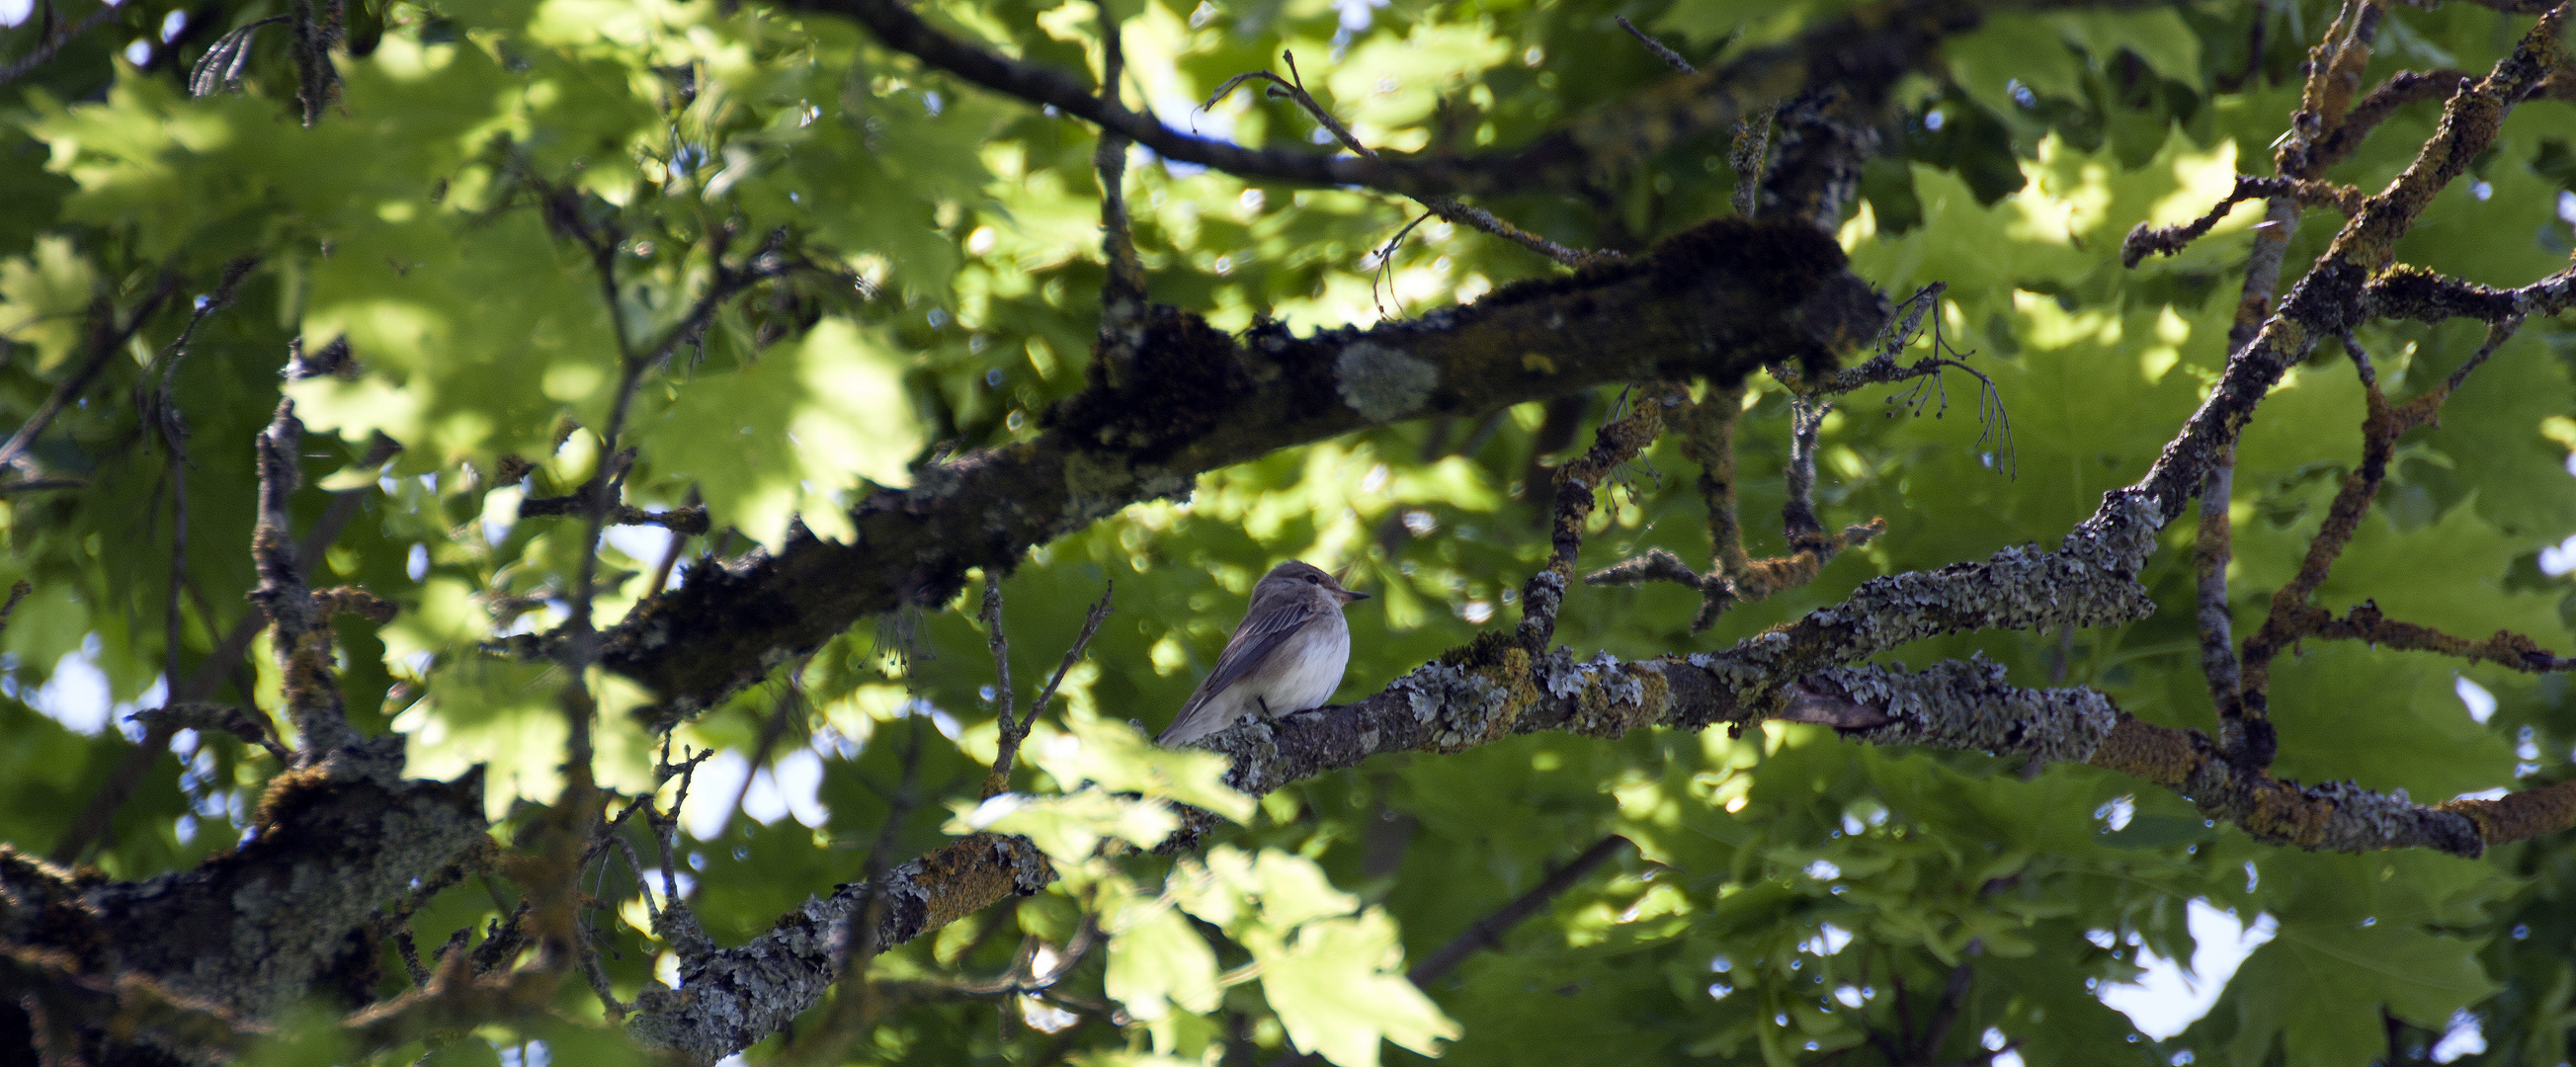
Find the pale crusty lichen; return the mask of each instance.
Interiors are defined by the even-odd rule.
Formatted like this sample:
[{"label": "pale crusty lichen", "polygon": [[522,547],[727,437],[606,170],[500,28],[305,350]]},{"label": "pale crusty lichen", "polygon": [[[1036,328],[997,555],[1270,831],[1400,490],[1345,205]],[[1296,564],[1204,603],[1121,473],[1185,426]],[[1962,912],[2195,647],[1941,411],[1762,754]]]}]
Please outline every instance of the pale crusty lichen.
[{"label": "pale crusty lichen", "polygon": [[1631,730],[1663,724],[1673,710],[1671,686],[1666,674],[1670,660],[1621,661],[1604,651],[1591,660],[1577,663],[1562,646],[1536,661],[1531,674],[1537,688],[1555,700],[1572,703],[1572,710],[1559,728],[1581,735],[1616,738]]},{"label": "pale crusty lichen", "polygon": [[1421,409],[1439,383],[1438,366],[1397,348],[1368,341],[1359,341],[1345,347],[1333,364],[1337,390],[1347,405],[1374,423],[1394,422]]},{"label": "pale crusty lichen", "polygon": [[1160,465],[1135,463],[1120,454],[1075,449],[1064,456],[1063,467],[1066,501],[1063,513],[1053,527],[1058,535],[1079,530],[1134,503],[1163,499],[1186,499],[1194,487],[1194,477]]},{"label": "pale crusty lichen", "polygon": [[2118,722],[2118,711],[2103,694],[2084,688],[2028,689],[2009,685],[2004,667],[1977,652],[1967,661],[1944,661],[1918,673],[1901,667],[1843,667],[1818,672],[1818,677],[1847,693],[1853,702],[1893,716],[1896,721],[1857,734],[1870,742],[1980,751],[1995,755],[2024,755],[2049,762],[2086,762]]},{"label": "pale crusty lichen", "polygon": [[[1470,749],[1509,732],[1514,702],[1511,687],[1498,683],[1481,671],[1435,663],[1415,669],[1389,687],[1389,691],[1403,700],[1416,719],[1430,729],[1429,749],[1443,753]],[[1523,668],[1526,674],[1526,653],[1521,653]]]}]

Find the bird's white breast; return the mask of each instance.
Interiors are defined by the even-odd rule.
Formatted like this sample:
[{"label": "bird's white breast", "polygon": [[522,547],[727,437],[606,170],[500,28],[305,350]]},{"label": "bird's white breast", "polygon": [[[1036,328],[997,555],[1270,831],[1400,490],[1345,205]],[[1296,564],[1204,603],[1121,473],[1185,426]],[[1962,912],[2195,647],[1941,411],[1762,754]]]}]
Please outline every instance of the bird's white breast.
[{"label": "bird's white breast", "polygon": [[1247,718],[1259,718],[1265,710],[1277,717],[1322,706],[1338,687],[1345,672],[1349,653],[1349,629],[1339,610],[1328,610],[1326,614],[1303,627],[1251,673],[1210,697],[1203,708],[1164,739],[1169,743],[1187,743],[1231,726]]},{"label": "bird's white breast", "polygon": [[1346,671],[1350,645],[1348,625],[1339,610],[1328,610],[1289,639],[1261,670],[1241,685],[1260,697],[1274,716],[1323,706],[1338,687]]}]

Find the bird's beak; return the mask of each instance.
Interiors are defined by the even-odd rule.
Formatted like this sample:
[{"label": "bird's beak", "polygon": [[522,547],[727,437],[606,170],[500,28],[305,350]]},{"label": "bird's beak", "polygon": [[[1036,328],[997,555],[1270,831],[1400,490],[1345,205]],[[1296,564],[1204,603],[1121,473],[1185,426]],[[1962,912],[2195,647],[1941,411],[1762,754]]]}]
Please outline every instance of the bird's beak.
[{"label": "bird's beak", "polygon": [[1338,591],[1344,604],[1371,598],[1371,594],[1346,589]]}]

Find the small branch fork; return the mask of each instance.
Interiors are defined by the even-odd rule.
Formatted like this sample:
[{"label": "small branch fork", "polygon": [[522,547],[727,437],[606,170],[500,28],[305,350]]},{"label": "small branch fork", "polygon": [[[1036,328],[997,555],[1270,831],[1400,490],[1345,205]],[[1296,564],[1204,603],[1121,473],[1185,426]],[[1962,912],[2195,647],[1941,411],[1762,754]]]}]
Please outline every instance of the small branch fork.
[{"label": "small branch fork", "polygon": [[[2245,720],[2260,720],[2266,707],[2269,663],[2291,644],[2306,636],[2358,639],[2405,649],[2433,651],[2533,672],[2563,671],[2576,663],[2544,652],[2530,638],[2504,631],[2478,643],[2452,637],[2422,626],[2384,619],[2373,602],[2366,601],[2339,620],[2309,603],[2341,552],[2349,545],[2387,473],[2398,436],[2436,421],[2443,401],[2520,328],[2522,319],[2512,318],[2493,325],[2486,342],[2441,385],[2393,406],[2383,394],[2366,351],[2347,335],[2343,340],[2365,387],[2366,409],[2362,461],[2346,478],[2293,580],[2275,593],[2264,625],[2245,642],[2240,695]],[[2258,746],[2247,753],[2255,766],[2268,765],[2271,752]]]},{"label": "small branch fork", "polygon": [[1554,478],[1555,500],[1552,512],[1552,554],[1548,566],[1529,577],[1522,591],[1523,615],[1512,642],[1533,657],[1544,652],[1552,641],[1557,614],[1570,583],[1586,522],[1596,505],[1596,493],[1604,480],[1645,451],[1665,430],[1669,414],[1689,403],[1688,390],[1677,383],[1662,383],[1622,414],[1604,423],[1597,432],[1595,442],[1585,454],[1559,467]]},{"label": "small branch fork", "polygon": [[[1946,285],[1934,282],[1903,303],[1873,359],[1836,373],[1808,394],[1793,395],[1791,446],[1784,474],[1783,524],[1789,555],[1754,560],[1745,546],[1738,511],[1735,429],[1744,409],[1743,388],[1712,388],[1683,415],[1683,455],[1702,466],[1698,483],[1707,511],[1714,556],[1708,573],[1697,573],[1675,555],[1660,548],[1584,576],[1587,585],[1628,585],[1665,580],[1701,591],[1704,603],[1693,623],[1694,633],[1708,629],[1735,603],[1757,600],[1812,582],[1834,556],[1884,533],[1886,521],[1880,517],[1827,534],[1813,504],[1818,434],[1832,403],[1825,397],[1877,384],[1915,381],[1916,385],[1889,397],[1890,415],[1909,404],[1916,414],[1936,399],[1947,408],[1941,373],[1955,367],[1977,378],[1981,386],[1980,408],[1985,426],[1999,428],[2006,452],[2010,452],[2010,424],[1991,378],[1965,364],[1941,336],[1937,317],[1930,324],[1932,354],[1911,364],[1899,364],[1895,356],[1921,337]],[[1786,367],[1773,367],[1773,375],[1796,390],[1802,380]]]},{"label": "small branch fork", "polygon": [[[1595,263],[1622,259],[1616,252],[1574,250],[1524,231],[1480,208],[1466,205],[1444,194],[1410,194],[1433,215],[1501,238],[1576,270]],[[1372,162],[1381,158],[1377,152],[1364,144],[1304,88],[1292,53],[1282,53],[1291,73],[1287,79],[1265,70],[1241,73],[1223,82],[1200,108],[1210,108],[1247,81],[1269,82],[1266,94],[1275,99],[1289,99],[1321,123],[1343,147]],[[1416,218],[1375,254],[1382,264],[1390,261],[1396,246],[1421,220]]]},{"label": "small branch fork", "polygon": [[1060,663],[1023,717],[1014,717],[1014,689],[1010,677],[1007,640],[1001,622],[1003,600],[998,573],[987,572],[980,618],[985,627],[997,672],[996,696],[999,737],[996,758],[982,785],[980,797],[987,800],[1008,790],[1016,755],[1035,723],[1045,714],[1066,675],[1083,657],[1088,645],[1110,613],[1114,585],[1105,588],[1102,597],[1088,609],[1085,622]]},{"label": "small branch fork", "polygon": [[[2000,446],[2008,474],[2016,469],[2009,416],[2002,403],[2000,391],[1990,377],[1963,361],[1974,353],[1958,350],[1947,341],[1937,309],[1947,283],[1935,282],[1924,287],[1897,308],[1899,313],[1881,337],[1876,354],[1862,364],[1842,369],[1812,389],[1818,395],[1839,395],[1877,384],[1914,383],[1888,396],[1886,416],[1893,418],[1902,407],[1918,418],[1927,406],[1933,407],[1937,419],[1949,403],[1943,372],[1949,368],[1963,371],[1978,380],[1980,433],[1976,446],[1985,447],[1991,439]],[[1928,333],[1930,354],[1910,364],[1899,364],[1898,356]],[[1798,390],[1806,384],[1785,367],[1773,367],[1774,376]]]},{"label": "small branch fork", "polygon": [[[2538,91],[2553,67],[2568,5],[2556,5],[2485,79],[2400,75],[2353,105],[2381,13],[2376,4],[2348,3],[2311,55],[2303,103],[2276,157],[2279,179],[2244,178],[2219,207],[2186,227],[2133,230],[2122,252],[2132,266],[2147,253],[2175,253],[2240,200],[2267,197],[2267,222],[2258,229],[2231,343],[2229,373],[2141,487],[2192,478],[2180,469],[2197,458],[2200,485],[2176,485],[2203,495],[2201,530],[2195,552],[2203,665],[2220,719],[2220,745],[2228,758],[2257,773],[2270,764],[2279,743],[2266,713],[2269,661],[2302,636],[2389,628],[2341,624],[2308,603],[2375,496],[2398,435],[2433,420],[2441,402],[2531,314],[2555,314],[2576,301],[2576,269],[2515,290],[2495,290],[2392,263],[2394,242],[2491,139],[2512,105]],[[2225,577],[2228,533],[2225,515],[2236,433],[2286,365],[2325,337],[2342,340],[2367,388],[2364,455],[2344,485],[2291,585],[2276,592],[2263,627],[2246,641],[2241,665],[2231,650]],[[2402,404],[2389,403],[2351,329],[2372,316],[2419,319],[2476,318],[2490,324],[2489,342],[2443,384]],[[2380,193],[2356,199],[2311,181],[2318,170],[2349,152],[2369,129],[2405,102],[2434,96],[2447,85],[2451,89],[2440,127],[2409,168]],[[2267,309],[2283,246],[2303,204],[2333,202],[2350,219],[2314,269],[2275,312]],[[2483,650],[2527,668],[2557,660],[2523,655],[2529,641],[2500,633]],[[2409,631],[2412,648],[2470,650],[2472,643]]]},{"label": "small branch fork", "polygon": [[400,766],[402,749],[398,735],[390,746],[363,743],[347,720],[344,699],[338,686],[330,616],[346,611],[382,623],[392,620],[395,605],[353,587],[308,590],[289,529],[289,502],[301,482],[302,423],[295,417],[292,400],[281,400],[271,425],[258,439],[259,495],[252,555],[261,584],[249,595],[269,620],[272,644],[283,681],[283,712],[296,731],[301,748],[294,764],[300,768],[321,766],[346,754],[362,761],[351,770],[366,774],[390,774]]},{"label": "small branch fork", "polygon": [[2253,200],[2290,201],[2301,207],[2332,206],[2348,216],[2357,215],[2366,198],[2359,190],[2322,181],[2238,175],[2234,189],[2205,214],[2184,225],[2156,228],[2141,221],[2124,239],[2120,256],[2125,267],[2134,268],[2149,255],[2174,255],[2205,234],[2243,202]]}]

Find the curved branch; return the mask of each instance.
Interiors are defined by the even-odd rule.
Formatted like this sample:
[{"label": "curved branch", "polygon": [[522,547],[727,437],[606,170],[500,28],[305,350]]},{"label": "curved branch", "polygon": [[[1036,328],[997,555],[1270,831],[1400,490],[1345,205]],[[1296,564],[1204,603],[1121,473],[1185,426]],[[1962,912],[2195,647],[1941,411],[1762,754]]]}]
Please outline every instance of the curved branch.
[{"label": "curved branch", "polygon": [[[1758,637],[1727,651],[1622,662],[1606,654],[1578,664],[1563,647],[1535,659],[1513,646],[1485,665],[1464,663],[1468,649],[1417,669],[1368,699],[1267,722],[1248,722],[1208,738],[1205,746],[1234,758],[1229,784],[1261,794],[1394,751],[1458,752],[1519,734],[1556,730],[1612,738],[1634,729],[1737,727],[1772,715],[1807,721],[1847,715],[1851,739],[2095,765],[2166,786],[2261,839],[2341,852],[2426,847],[2457,855],[2576,826],[2576,783],[2563,783],[2490,801],[2457,801],[2429,808],[2343,782],[2304,787],[2224,759],[2207,735],[2136,721],[2092,689],[2024,689],[2007,684],[2002,666],[1978,658],[1940,663],[1920,673],[1877,666],[1806,671],[1767,657]],[[638,1038],[708,1063],[756,1042],[820,1000],[850,939],[846,927],[869,888],[848,884],[806,903],[752,943],[709,954],[685,967],[680,991],[648,990],[630,1029]],[[1055,878],[1043,856],[1025,840],[978,834],[889,873],[877,944],[898,944],[1005,899],[1037,892]]]},{"label": "curved branch", "polygon": [[1488,194],[1572,186],[1585,174],[1626,170],[1679,142],[1702,135],[1727,133],[1744,117],[1812,86],[1835,86],[1856,97],[1875,100],[1901,77],[1931,61],[1942,38],[1973,29],[2000,6],[1955,0],[1886,0],[1819,26],[1792,42],[1751,51],[1724,67],[1674,79],[1516,149],[1470,155],[1420,154],[1367,158],[1289,149],[1252,149],[1183,132],[1101,96],[1074,74],[1012,59],[934,28],[898,0],[784,0],[793,9],[841,15],[863,24],[888,45],[976,84],[1034,104],[1046,105],[1133,140],[1166,158],[1243,176],[1320,185],[1352,185],[1416,195]]},{"label": "curved branch", "polygon": [[1501,289],[1475,304],[1365,331],[1336,330],[1298,338],[1275,326],[1256,328],[1238,343],[1185,312],[1155,307],[1141,320],[1137,345],[1092,361],[1090,387],[1052,412],[1038,437],[924,467],[911,490],[877,490],[854,510],[858,536],[848,546],[808,538],[703,573],[642,607],[607,635],[600,662],[655,689],[665,722],[699,711],[869,615],[905,604],[942,604],[962,588],[969,568],[1012,565],[1022,553],[1142,500],[1186,496],[1196,475],[1338,433],[1433,414],[1473,416],[1610,382],[1701,376],[1730,382],[1770,362],[1820,367],[1875,334],[1890,314],[1883,298],[1849,272],[1832,239],[1804,225],[1719,219],[1668,241],[1649,256]]}]

